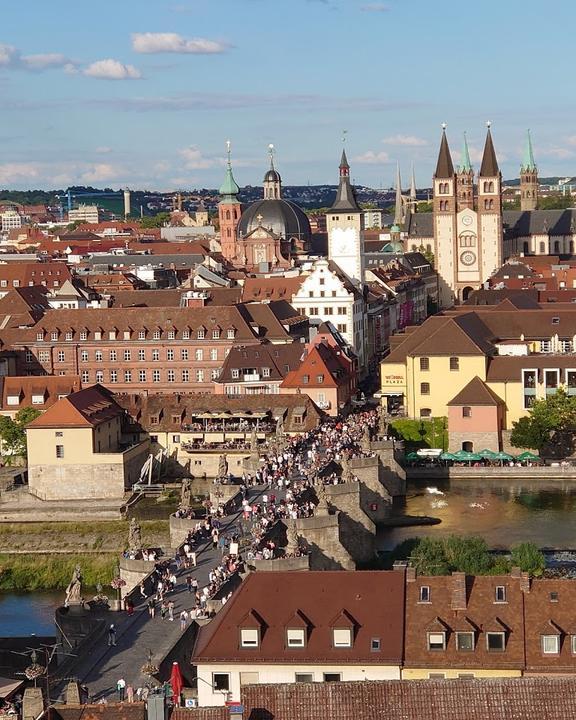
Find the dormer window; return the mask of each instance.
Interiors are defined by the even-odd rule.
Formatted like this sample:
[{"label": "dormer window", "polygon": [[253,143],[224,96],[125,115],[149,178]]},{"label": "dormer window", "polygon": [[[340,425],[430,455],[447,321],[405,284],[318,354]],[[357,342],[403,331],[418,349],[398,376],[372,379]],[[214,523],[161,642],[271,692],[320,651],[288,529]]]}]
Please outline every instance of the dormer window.
[{"label": "dormer window", "polygon": [[161,339],[161,331],[159,330],[155,330],[153,333],[153,338],[154,340],[158,340]]},{"label": "dormer window", "polygon": [[352,628],[333,628],[333,644],[334,648],[348,648],[352,647]]},{"label": "dormer window", "polygon": [[141,340],[145,340],[146,338],[146,331],[144,330],[139,330],[138,335],[138,339]]},{"label": "dormer window", "polygon": [[220,339],[220,329],[218,328],[214,328],[212,332],[212,338],[215,339]]},{"label": "dormer window", "polygon": [[286,637],[287,647],[292,648],[300,648],[305,646],[305,628],[298,628],[296,629],[287,629],[286,633]]},{"label": "dormer window", "polygon": [[102,338],[102,332],[99,328],[99,330],[96,330],[94,334],[94,339],[97,340],[101,340]]},{"label": "dormer window", "polygon": [[501,652],[505,650],[505,632],[486,632],[486,638],[487,650],[491,652]]},{"label": "dormer window", "polygon": [[43,341],[44,339],[44,332],[40,331],[41,332],[37,332],[36,336],[36,340],[39,341]]},{"label": "dormer window", "polygon": [[182,339],[188,340],[189,338],[190,340],[190,331],[189,329],[185,329],[182,333]]},{"label": "dormer window", "polygon": [[475,643],[475,637],[474,632],[456,632],[456,644],[457,650],[462,651],[473,651]]},{"label": "dormer window", "polygon": [[58,331],[52,331],[51,334],[51,340],[53,341],[57,341],[58,339]]},{"label": "dormer window", "polygon": [[429,632],[428,635],[428,649],[432,651],[440,651],[445,650],[446,646],[446,632]]},{"label": "dormer window", "polygon": [[8,395],[7,398],[7,405],[12,406],[16,406],[20,404],[20,395]]},{"label": "dormer window", "polygon": [[85,341],[88,339],[88,334],[86,330],[84,330],[80,332],[80,340]]},{"label": "dormer window", "polygon": [[240,632],[240,641],[241,647],[246,648],[259,647],[259,630],[256,628],[242,628]]},{"label": "dormer window", "polygon": [[203,328],[199,328],[197,331],[197,338],[200,339],[205,339],[205,329]]},{"label": "dormer window", "polygon": [[234,339],[235,335],[235,329],[231,328],[227,330],[227,338],[230,339]]},{"label": "dormer window", "polygon": [[169,340],[174,340],[176,334],[174,330],[169,330],[167,336]]},{"label": "dormer window", "polygon": [[553,635],[541,635],[541,642],[542,650],[543,654],[552,655],[558,655],[560,651],[560,636],[555,634]]},{"label": "dormer window", "polygon": [[110,331],[109,332],[109,340],[116,340],[116,330],[112,330]]},{"label": "dormer window", "polygon": [[73,332],[71,331],[67,331],[65,335],[66,342],[67,341],[72,341],[73,337]]}]

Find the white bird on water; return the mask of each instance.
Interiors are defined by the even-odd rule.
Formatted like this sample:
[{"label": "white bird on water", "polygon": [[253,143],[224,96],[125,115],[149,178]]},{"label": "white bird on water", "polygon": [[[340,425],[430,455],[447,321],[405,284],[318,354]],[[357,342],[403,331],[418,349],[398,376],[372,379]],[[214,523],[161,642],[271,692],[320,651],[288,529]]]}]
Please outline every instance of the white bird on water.
[{"label": "white bird on water", "polygon": [[483,510],[486,509],[486,505],[481,503],[475,502],[471,503],[469,505],[470,508],[478,508]]},{"label": "white bird on water", "polygon": [[436,487],[426,487],[426,491],[428,494],[437,495],[444,495],[444,492],[440,490]]}]

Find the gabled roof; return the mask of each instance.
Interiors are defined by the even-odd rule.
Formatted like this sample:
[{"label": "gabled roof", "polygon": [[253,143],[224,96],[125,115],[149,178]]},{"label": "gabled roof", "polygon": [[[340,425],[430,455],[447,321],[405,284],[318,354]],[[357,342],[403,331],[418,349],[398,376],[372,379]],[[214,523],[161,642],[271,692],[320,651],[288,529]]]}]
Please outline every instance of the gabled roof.
[{"label": "gabled roof", "polygon": [[477,376],[476,376],[451,400],[446,404],[449,406],[474,406],[483,405],[488,406],[503,405],[504,401]]},{"label": "gabled roof", "polygon": [[[42,376],[8,376],[3,379],[1,394],[1,406],[3,411],[14,411],[26,407],[34,407],[40,410],[44,410],[53,405],[58,401],[59,396],[67,395],[76,392],[80,389],[80,379],[78,375],[56,376],[46,375]],[[19,405],[9,405],[6,398],[10,397],[19,396],[20,400]],[[32,402],[32,395],[44,397],[44,402],[40,404]]]},{"label": "gabled roof", "polygon": [[95,427],[116,417],[124,415],[124,410],[113,400],[113,394],[101,385],[94,385],[74,393],[58,401],[43,414],[30,423],[28,427],[34,429],[71,427],[69,428],[86,427]]},{"label": "gabled roof", "polygon": [[[396,571],[362,572],[330,571],[304,573],[286,572],[251,573],[213,621],[200,629],[192,660],[196,664],[210,663],[249,662],[256,670],[259,662],[298,665],[315,663],[328,664],[350,663],[399,665],[402,659],[404,574]],[[248,650],[238,646],[238,631],[242,619],[250,609],[256,610],[268,626],[257,648]],[[286,647],[287,622],[295,611],[301,611],[311,623],[306,645],[296,651]],[[351,648],[335,648],[332,641],[333,621],[344,608],[356,622],[354,642]],[[371,638],[381,638],[380,652],[371,650]]]},{"label": "gabled roof", "polygon": [[[287,374],[279,387],[284,388],[298,389],[305,393],[307,388],[333,388],[349,383],[349,364],[340,359],[342,353],[327,343],[320,343],[311,347],[309,351],[303,358],[299,366]],[[322,381],[317,380],[322,376]]]}]

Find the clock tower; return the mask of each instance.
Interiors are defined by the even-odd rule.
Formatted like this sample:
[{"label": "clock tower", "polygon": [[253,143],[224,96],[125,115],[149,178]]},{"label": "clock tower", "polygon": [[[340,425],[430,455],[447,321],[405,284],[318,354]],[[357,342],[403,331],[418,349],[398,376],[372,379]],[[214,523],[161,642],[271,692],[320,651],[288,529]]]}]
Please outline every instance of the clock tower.
[{"label": "clock tower", "polygon": [[343,149],[339,170],[339,185],[334,203],[327,214],[328,252],[329,259],[336,263],[351,279],[356,285],[361,286],[364,281],[364,259],[362,231],[363,227],[363,214],[355,198],[349,175],[350,170],[345,151]]}]

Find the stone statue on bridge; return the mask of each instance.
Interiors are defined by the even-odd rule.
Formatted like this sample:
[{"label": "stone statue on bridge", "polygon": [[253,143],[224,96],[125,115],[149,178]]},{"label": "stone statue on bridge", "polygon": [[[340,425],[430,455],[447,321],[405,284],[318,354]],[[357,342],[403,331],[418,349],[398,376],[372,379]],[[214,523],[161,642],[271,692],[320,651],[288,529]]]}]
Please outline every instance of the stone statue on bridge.
[{"label": "stone statue on bridge", "polygon": [[82,605],[83,601],[81,596],[82,582],[81,567],[76,564],[71,580],[66,589],[66,597],[64,605],[66,607]]},{"label": "stone statue on bridge", "polygon": [[191,499],[192,493],[191,482],[190,478],[184,478],[182,481],[181,490],[180,507],[186,509],[191,506]]},{"label": "stone statue on bridge", "polygon": [[256,429],[253,429],[251,433],[250,440],[250,449],[251,453],[256,453],[258,449],[258,445]]},{"label": "stone statue on bridge", "polygon": [[378,410],[379,430],[379,434],[382,438],[387,435],[388,423],[386,416],[386,412],[383,405],[379,405]]},{"label": "stone statue on bridge", "polygon": [[228,473],[228,464],[227,459],[225,454],[219,456],[219,460],[218,471],[218,475],[217,479],[221,481],[227,477]]},{"label": "stone statue on bridge", "polygon": [[353,474],[350,465],[349,457],[343,453],[340,463],[342,469],[341,474],[341,478],[343,482],[353,482]]},{"label": "stone statue on bridge", "polygon": [[296,520],[292,519],[287,520],[287,544],[285,549],[286,555],[295,555],[299,550],[299,539],[296,524]]},{"label": "stone statue on bridge", "polygon": [[367,453],[371,453],[371,438],[370,429],[368,425],[364,425],[361,441],[361,448],[363,452]]},{"label": "stone statue on bridge", "polygon": [[130,551],[140,551],[142,548],[141,527],[135,517],[133,517],[130,522],[128,540],[128,546]]},{"label": "stone statue on bridge", "polygon": [[329,508],[325,484],[322,479],[318,476],[317,481],[314,487],[318,501],[315,511],[315,516],[325,516],[329,515]]}]

